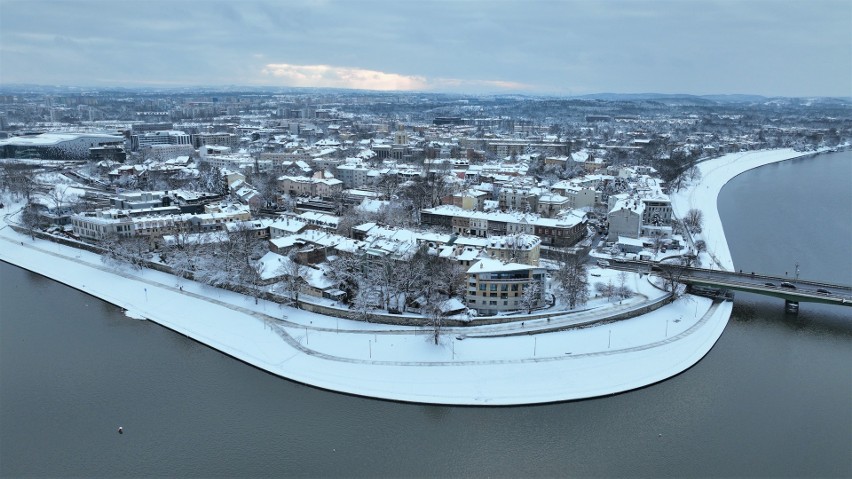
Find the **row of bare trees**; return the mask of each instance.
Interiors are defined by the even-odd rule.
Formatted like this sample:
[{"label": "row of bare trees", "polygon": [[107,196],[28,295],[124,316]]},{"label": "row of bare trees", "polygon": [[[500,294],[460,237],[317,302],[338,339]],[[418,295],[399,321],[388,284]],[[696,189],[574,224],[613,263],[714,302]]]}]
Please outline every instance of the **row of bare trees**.
[{"label": "row of bare trees", "polygon": [[390,256],[356,256],[342,255],[330,258],[328,273],[346,294],[347,302],[352,310],[352,316],[357,319],[370,320],[373,309],[382,309],[403,313],[415,307],[428,319],[437,343],[445,317],[445,304],[448,299],[463,296],[465,284],[465,271],[458,263],[447,261],[429,253],[428,246],[423,245],[406,261],[396,259]]}]

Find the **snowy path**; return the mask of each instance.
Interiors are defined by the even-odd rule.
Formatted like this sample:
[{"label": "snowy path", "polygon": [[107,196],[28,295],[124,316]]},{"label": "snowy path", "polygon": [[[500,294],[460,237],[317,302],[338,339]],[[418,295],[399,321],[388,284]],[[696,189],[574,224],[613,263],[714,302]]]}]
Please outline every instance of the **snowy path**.
[{"label": "snowy path", "polygon": [[[702,316],[701,323],[689,322],[687,313],[706,311],[706,305],[684,301],[677,307],[685,320],[678,325],[670,324],[671,337],[663,337],[667,319],[651,315],[602,327],[518,337],[457,340],[454,335],[457,331],[472,332],[473,328],[453,328],[438,347],[430,343],[428,333],[325,317],[260,301],[258,305],[245,297],[153,271],[114,271],[101,264],[97,255],[39,240],[33,241],[6,228],[1,231],[0,259],[23,266],[129,310],[133,317],[144,317],[265,370],[301,382],[348,393],[408,401],[451,404],[519,404],[565,400],[619,392],[662,380],[690,366],[705,353],[721,332],[704,327],[709,321],[723,327],[727,316],[716,308]],[[499,325],[504,330],[511,330],[511,326]],[[338,332],[335,322],[344,326]]]}]

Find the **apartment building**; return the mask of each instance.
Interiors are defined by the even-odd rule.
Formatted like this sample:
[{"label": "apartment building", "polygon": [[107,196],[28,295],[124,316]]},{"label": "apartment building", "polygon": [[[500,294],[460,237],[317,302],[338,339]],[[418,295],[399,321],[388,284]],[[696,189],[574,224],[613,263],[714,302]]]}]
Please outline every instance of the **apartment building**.
[{"label": "apartment building", "polygon": [[469,211],[453,206],[446,205],[433,208],[421,210],[421,224],[450,228],[455,234],[487,237],[498,235],[521,233],[535,234],[541,238],[543,246],[571,247],[585,237],[587,220],[585,213],[574,210],[554,218],[546,218],[530,213],[504,213]]},{"label": "apartment building", "polygon": [[545,289],[545,272],[544,268],[518,263],[507,263],[494,259],[480,259],[467,270],[467,284],[465,300],[465,305],[471,309],[475,309],[480,316],[488,316],[506,312],[523,310],[528,308],[524,300],[524,293],[530,288],[535,288],[536,298],[532,298],[531,310],[545,305],[545,298],[543,293]]}]

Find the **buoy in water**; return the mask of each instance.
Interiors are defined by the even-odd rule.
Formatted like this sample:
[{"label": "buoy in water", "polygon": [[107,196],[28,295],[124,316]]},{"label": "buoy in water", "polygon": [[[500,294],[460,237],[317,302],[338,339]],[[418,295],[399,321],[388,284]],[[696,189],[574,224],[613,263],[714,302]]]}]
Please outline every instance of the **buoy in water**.
[{"label": "buoy in water", "polygon": [[118,429],[118,433],[121,434],[123,434],[123,427],[119,427]]}]

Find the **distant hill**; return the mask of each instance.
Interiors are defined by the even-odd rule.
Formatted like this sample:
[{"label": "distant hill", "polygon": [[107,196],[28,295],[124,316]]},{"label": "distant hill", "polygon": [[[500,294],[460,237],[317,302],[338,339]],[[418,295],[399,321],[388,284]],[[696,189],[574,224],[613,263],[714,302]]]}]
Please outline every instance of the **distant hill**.
[{"label": "distant hill", "polygon": [[643,102],[677,106],[752,105],[794,106],[852,106],[852,97],[771,97],[747,94],[709,94],[705,95],[658,93],[611,93],[607,92],[573,96],[508,93],[503,94],[489,93],[480,94],[432,91],[378,91],[332,88],[310,87],[290,87],[225,85],[147,86],[95,86],[16,84],[0,84],[0,93],[67,94],[94,92],[161,93],[166,94],[194,94],[199,92],[228,94],[249,93],[330,93],[335,94],[383,96],[416,95],[429,97],[482,99],[500,102],[513,101],[522,101],[528,99],[564,99],[588,101],[629,102]]},{"label": "distant hill", "polygon": [[749,103],[764,102],[769,98],[758,95],[733,94],[711,95],[672,94],[654,93],[598,93],[575,97],[581,99],[611,101],[654,101],[669,104],[695,104],[693,105],[728,103]]}]

